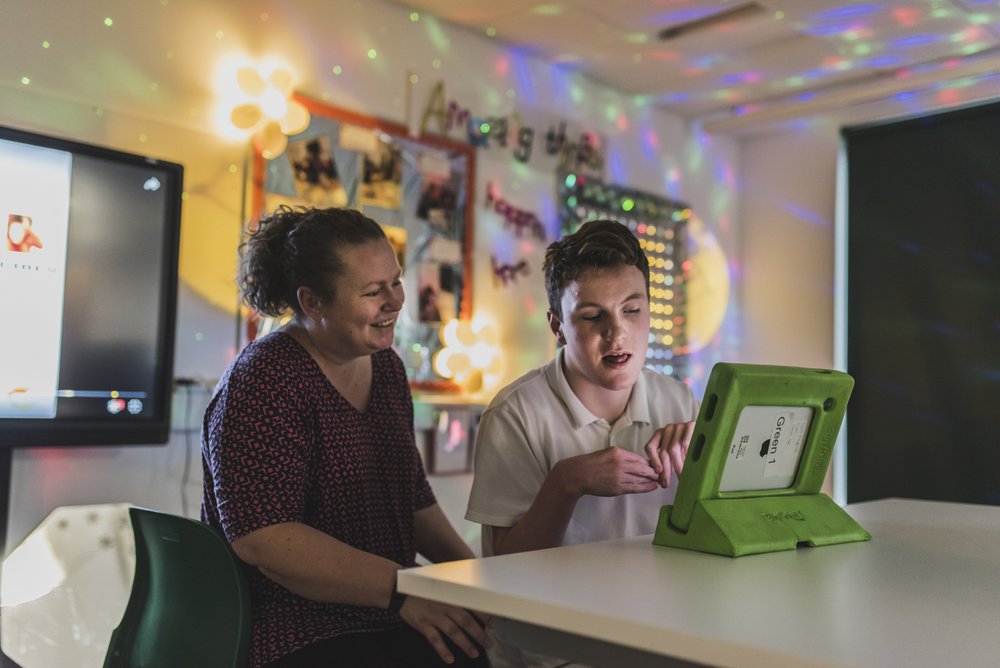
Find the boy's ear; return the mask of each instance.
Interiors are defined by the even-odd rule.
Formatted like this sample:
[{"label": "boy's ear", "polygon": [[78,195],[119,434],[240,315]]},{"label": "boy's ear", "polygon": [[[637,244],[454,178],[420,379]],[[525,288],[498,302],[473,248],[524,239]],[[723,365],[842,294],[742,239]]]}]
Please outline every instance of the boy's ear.
[{"label": "boy's ear", "polygon": [[566,344],[566,340],[564,335],[562,332],[562,323],[559,317],[554,314],[551,309],[547,311],[547,317],[550,329],[555,336],[557,341],[557,345],[561,346]]},{"label": "boy's ear", "polygon": [[320,309],[321,311],[322,302],[316,293],[310,288],[306,286],[299,286],[296,292],[296,296],[300,307],[304,315],[308,318],[315,321],[321,318]]}]

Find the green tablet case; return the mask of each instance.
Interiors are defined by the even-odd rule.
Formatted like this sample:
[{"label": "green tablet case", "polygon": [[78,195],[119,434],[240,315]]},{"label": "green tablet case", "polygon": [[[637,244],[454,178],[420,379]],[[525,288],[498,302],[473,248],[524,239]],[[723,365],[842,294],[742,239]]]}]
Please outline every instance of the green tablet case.
[{"label": "green tablet case", "polygon": [[[717,363],[710,375],[673,505],[661,509],[653,544],[732,556],[796,549],[800,545],[818,546],[868,540],[871,536],[821,489],[854,383],[852,376],[840,371],[781,366]],[[791,487],[746,491],[720,491],[723,472],[741,413],[748,406],[811,407],[812,416]]]}]

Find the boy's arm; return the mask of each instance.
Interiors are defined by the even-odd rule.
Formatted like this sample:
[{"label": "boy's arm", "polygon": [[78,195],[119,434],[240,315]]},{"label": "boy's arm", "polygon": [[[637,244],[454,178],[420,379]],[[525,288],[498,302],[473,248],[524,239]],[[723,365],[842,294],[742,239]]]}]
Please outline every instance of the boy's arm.
[{"label": "boy's arm", "polygon": [[578,500],[582,495],[612,496],[653,491],[658,485],[658,476],[648,461],[639,455],[614,447],[563,459],[555,464],[539,490],[527,512],[511,527],[492,527],[494,553],[498,555],[560,546]]}]

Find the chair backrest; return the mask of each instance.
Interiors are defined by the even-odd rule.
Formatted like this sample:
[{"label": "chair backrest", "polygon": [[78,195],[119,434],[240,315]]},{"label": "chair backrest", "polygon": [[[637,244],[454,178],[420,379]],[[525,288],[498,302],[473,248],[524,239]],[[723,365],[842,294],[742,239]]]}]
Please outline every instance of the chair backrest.
[{"label": "chair backrest", "polygon": [[195,520],[132,506],[129,510],[135,538],[136,568],[130,596],[121,623],[113,633],[104,664],[105,668],[198,668],[238,668],[247,665],[251,628],[250,599],[241,565],[223,537],[211,527]]}]

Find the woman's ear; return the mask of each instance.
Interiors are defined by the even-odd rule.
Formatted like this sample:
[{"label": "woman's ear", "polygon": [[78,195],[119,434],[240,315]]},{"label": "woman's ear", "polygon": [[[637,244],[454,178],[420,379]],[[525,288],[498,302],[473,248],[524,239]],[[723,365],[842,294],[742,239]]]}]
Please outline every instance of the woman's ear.
[{"label": "woman's ear", "polygon": [[318,321],[321,317],[321,313],[322,301],[316,293],[310,288],[306,286],[299,286],[296,292],[296,295],[300,308],[305,316],[311,320]]},{"label": "woman's ear", "polygon": [[547,311],[547,317],[550,329],[555,336],[556,337],[557,345],[563,346],[567,343],[564,335],[562,332],[562,324],[560,318],[553,313],[551,309]]}]

